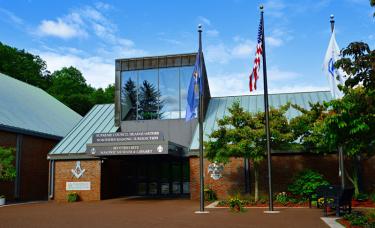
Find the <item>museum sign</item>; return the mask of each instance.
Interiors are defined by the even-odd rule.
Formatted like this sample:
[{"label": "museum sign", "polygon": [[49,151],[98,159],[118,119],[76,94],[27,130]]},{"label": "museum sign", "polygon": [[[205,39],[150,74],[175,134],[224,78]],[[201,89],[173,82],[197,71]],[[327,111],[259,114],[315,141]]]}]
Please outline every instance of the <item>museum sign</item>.
[{"label": "museum sign", "polygon": [[105,133],[101,133],[93,134],[92,139],[93,144],[87,144],[86,153],[92,156],[106,156],[129,155],[137,155],[160,154],[168,154],[168,142],[164,140],[162,133],[157,131],[142,131],[140,132],[125,132]]}]

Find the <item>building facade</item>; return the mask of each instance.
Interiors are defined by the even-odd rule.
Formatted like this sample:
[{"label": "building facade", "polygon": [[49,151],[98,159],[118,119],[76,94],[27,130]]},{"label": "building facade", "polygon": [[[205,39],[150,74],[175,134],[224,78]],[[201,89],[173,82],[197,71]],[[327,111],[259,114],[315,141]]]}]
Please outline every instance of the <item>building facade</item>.
[{"label": "building facade", "polygon": [[[77,192],[82,200],[98,200],[116,197],[137,195],[151,197],[187,197],[193,199],[199,198],[199,186],[198,129],[196,120],[185,122],[185,115],[187,88],[192,76],[196,53],[173,55],[116,60],[115,87],[115,104],[96,105],[47,156],[50,163],[50,198],[59,201],[65,201],[68,193]],[[263,95],[255,95],[220,97],[211,97],[205,67],[203,63],[204,93],[204,139],[217,127],[216,121],[228,114],[228,109],[234,101],[239,101],[242,107],[251,112],[263,111]],[[222,178],[216,181],[208,170],[209,161],[205,161],[205,183],[216,190],[219,197],[223,198],[232,192],[241,192],[248,191],[251,185],[251,163],[243,159],[234,159],[224,167]],[[327,101],[331,99],[330,91],[275,94],[269,95],[269,104],[274,107],[279,107],[289,102],[308,108],[310,103]],[[297,110],[290,109],[286,115],[291,118],[299,114]]]},{"label": "building facade", "polygon": [[43,90],[8,76],[0,73],[0,147],[8,148],[12,148],[14,152],[14,165],[16,169],[16,176],[14,180],[7,180],[0,181],[0,195],[4,195],[8,201],[17,201],[44,200],[48,198],[48,170],[49,166],[46,157],[51,149],[75,126],[82,117],[51,96]]}]

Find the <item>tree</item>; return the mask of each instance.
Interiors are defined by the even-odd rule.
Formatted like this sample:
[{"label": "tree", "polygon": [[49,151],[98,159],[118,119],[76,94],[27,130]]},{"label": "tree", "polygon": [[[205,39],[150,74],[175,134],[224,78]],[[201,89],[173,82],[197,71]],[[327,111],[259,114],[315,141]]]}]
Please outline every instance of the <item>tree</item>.
[{"label": "tree", "polygon": [[330,110],[330,115],[327,116],[324,122],[324,128],[326,144],[331,145],[342,146],[345,155],[353,161],[352,165],[353,169],[352,172],[346,172],[348,178],[352,183],[355,188],[355,193],[356,197],[360,193],[359,178],[360,180],[359,174],[360,162],[362,159],[373,155],[375,150],[375,98],[375,91],[367,92],[361,85],[353,89],[346,89],[345,96],[341,99],[333,100],[328,103]]},{"label": "tree", "polygon": [[323,139],[327,145],[334,146],[342,146],[345,155],[353,161],[353,168],[352,172],[346,172],[348,178],[352,183],[355,188],[355,195],[358,195],[360,191],[359,180],[360,178],[359,173],[360,163],[361,159],[374,155],[375,149],[375,56],[375,51],[370,49],[368,45],[362,42],[354,42],[349,44],[347,48],[343,49],[342,54],[343,58],[334,63],[336,68],[341,68],[349,75],[344,86],[339,87],[345,94],[343,98],[330,101],[326,105],[329,111],[329,115],[325,118],[322,130],[324,135]]},{"label": "tree", "polygon": [[324,153],[329,152],[333,150],[332,145],[328,145],[322,138],[324,137],[323,124],[325,119],[328,114],[327,108],[324,104],[316,103],[310,103],[310,108],[308,109],[303,108],[295,104],[290,105],[295,109],[302,113],[295,117],[290,120],[290,126],[293,133],[294,140],[300,144],[300,149],[307,152],[313,152]]},{"label": "tree", "polygon": [[345,81],[345,86],[341,88],[345,94],[345,90],[352,89],[358,86],[363,86],[366,91],[371,91],[375,90],[375,50],[371,50],[367,44],[363,42],[353,42],[348,45],[348,47],[342,50],[342,56],[344,57],[336,62],[335,67],[339,68],[341,67],[350,77]]},{"label": "tree", "polygon": [[127,120],[135,120],[137,116],[137,103],[136,105],[137,99],[137,90],[135,82],[130,78],[129,78],[122,89],[121,94],[121,103],[124,108],[127,108],[128,111],[123,114],[126,115],[122,117],[122,119]]},{"label": "tree", "polygon": [[39,56],[28,53],[23,50],[19,50],[16,48],[11,47],[0,42],[0,72],[17,79],[45,90],[47,89],[50,83],[50,74],[47,70],[47,66],[44,60],[42,60]]},{"label": "tree", "polygon": [[113,103],[115,98],[115,89],[114,84],[109,84],[105,89],[99,88],[95,90],[94,91],[92,95],[92,99],[95,105],[96,104],[104,104]]},{"label": "tree", "polygon": [[0,180],[6,181],[13,180],[16,176],[16,170],[14,166],[14,158],[15,160],[14,153],[14,148],[10,148],[0,147]]},{"label": "tree", "polygon": [[160,93],[155,86],[150,83],[146,80],[144,80],[142,86],[140,87],[139,94],[139,112],[138,110],[139,119],[147,120],[152,119],[156,119],[160,118],[163,114],[159,111],[162,110],[163,105],[163,101],[160,100]]},{"label": "tree", "polygon": [[[373,7],[375,7],[375,0],[370,0],[370,5]],[[375,11],[374,13],[374,18],[375,16]]]},{"label": "tree", "polygon": [[86,84],[86,81],[79,70],[73,67],[65,67],[60,70],[54,72],[51,77],[51,85],[48,89],[49,93],[63,103],[78,113],[84,115],[92,108],[95,103],[95,100],[93,100],[92,95],[94,93],[95,89],[90,86]]},{"label": "tree", "polygon": [[[237,101],[228,109],[230,114],[217,121],[218,125],[218,129],[213,131],[209,136],[209,140],[205,144],[205,156],[211,161],[223,163],[227,163],[231,157],[240,157],[250,159],[254,165],[254,196],[255,200],[258,200],[259,193],[258,189],[259,175],[259,164],[266,156],[266,144],[265,121],[263,112],[256,113],[254,114],[244,110],[240,105],[238,101]],[[289,104],[278,109],[270,108],[270,120],[271,148],[274,150],[285,150],[292,147],[293,136],[288,123],[285,113],[289,109]]]}]

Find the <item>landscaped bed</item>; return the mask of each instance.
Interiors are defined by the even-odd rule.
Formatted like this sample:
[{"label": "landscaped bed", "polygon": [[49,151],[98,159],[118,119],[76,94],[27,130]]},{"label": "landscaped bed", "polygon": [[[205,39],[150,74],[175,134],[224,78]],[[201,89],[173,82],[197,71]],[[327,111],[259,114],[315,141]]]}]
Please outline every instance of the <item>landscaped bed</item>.
[{"label": "landscaped bed", "polygon": [[[241,202],[243,207],[268,207],[268,201],[262,200],[260,200],[257,202],[251,200],[247,200],[245,199],[240,201],[243,201]],[[303,202],[290,202],[284,203],[274,202],[274,207],[301,207],[305,208],[309,206],[309,205],[307,201]],[[223,200],[219,201],[216,207],[218,208],[223,207],[223,208],[230,207],[230,200]]]},{"label": "landscaped bed", "polygon": [[[300,202],[292,202],[282,203],[275,201],[274,202],[274,206],[277,207],[309,207],[309,205],[308,201]],[[353,200],[352,203],[352,207],[355,208],[375,208],[375,203],[370,200],[365,201],[361,201]],[[243,200],[243,206],[246,207],[268,207],[268,201],[261,200],[257,202],[256,202],[244,199],[246,200]],[[218,208],[223,207],[229,207],[229,200],[220,200],[216,206]],[[316,207],[316,202],[312,202],[312,206]]]},{"label": "landscaped bed", "polygon": [[343,218],[337,219],[337,222],[347,228],[374,228],[375,226],[375,209],[369,209],[371,210],[355,211],[350,214],[347,214],[342,217]]},{"label": "landscaped bed", "polygon": [[[273,196],[274,206],[275,207],[305,208],[310,206],[323,208],[324,198],[318,198],[316,191],[319,186],[324,186],[329,184],[321,174],[311,170],[304,170],[296,175],[293,182],[288,185],[288,192],[279,192]],[[260,207],[268,207],[268,197],[262,196],[258,196],[256,197],[248,194],[244,195],[237,193],[227,199],[218,201],[215,207],[220,208],[229,208],[234,211],[243,211],[243,208]],[[362,193],[358,193],[352,201],[352,208],[375,208],[375,194],[373,193],[369,195]],[[212,202],[217,200],[215,191],[208,185],[205,190],[205,199]],[[328,199],[328,204],[332,203],[333,199]],[[309,198],[311,201],[311,206],[309,203]],[[333,210],[328,207],[328,211]]]}]

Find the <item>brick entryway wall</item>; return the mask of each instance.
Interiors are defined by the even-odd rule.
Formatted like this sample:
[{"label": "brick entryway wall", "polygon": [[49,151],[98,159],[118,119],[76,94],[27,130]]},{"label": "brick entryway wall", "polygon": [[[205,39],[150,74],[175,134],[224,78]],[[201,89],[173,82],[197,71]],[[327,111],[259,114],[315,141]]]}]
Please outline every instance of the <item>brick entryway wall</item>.
[{"label": "brick entryway wall", "polygon": [[[101,160],[80,160],[81,168],[85,170],[84,174],[78,179],[72,174],[71,170],[75,168],[76,164],[76,160],[70,160],[68,161],[55,161],[55,180],[54,199],[57,201],[67,201],[67,194],[70,192],[76,192],[79,194],[80,200],[85,201],[91,201],[100,200],[101,192],[100,194],[101,186]],[[91,190],[77,191],[66,191],[66,182],[83,182],[87,181],[91,182]]]},{"label": "brick entryway wall", "polygon": [[[340,184],[340,178],[338,175],[338,159],[336,154],[326,155],[326,156],[310,153],[281,153],[272,155],[272,171],[273,193],[287,191],[288,185],[292,182],[295,175],[304,170],[309,169],[319,172],[332,184]],[[224,167],[223,177],[218,180],[213,180],[210,176],[207,169],[210,162],[205,159],[204,164],[205,186],[209,187],[215,191],[219,199],[225,199],[229,196],[238,193],[245,193],[245,181],[244,160],[240,158],[235,159],[233,158]],[[364,192],[373,192],[375,187],[375,178],[373,178],[375,171],[375,156],[362,160],[361,169],[363,181],[362,185]],[[190,185],[191,199],[199,199],[200,196],[199,192],[200,188],[199,179],[199,157],[190,157]],[[261,195],[267,196],[268,192],[268,180],[267,163],[265,159],[260,165],[259,182],[259,191]],[[254,184],[253,165],[250,161],[250,193],[253,194],[254,190]],[[349,170],[350,162],[346,159],[346,166]],[[348,179],[346,185],[351,185]]]},{"label": "brick entryway wall", "polygon": [[[214,190],[217,195],[218,199],[225,199],[228,195],[232,195],[238,192],[241,193],[244,191],[245,185],[244,187],[245,182],[244,159],[240,158],[232,158],[229,163],[224,166],[223,177],[218,180],[213,180],[208,172],[208,165],[212,163],[205,159],[204,164],[205,186],[210,188]],[[199,199],[200,195],[199,163],[199,157],[190,157],[190,198],[195,200]]]}]

